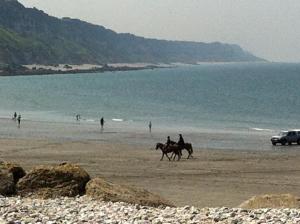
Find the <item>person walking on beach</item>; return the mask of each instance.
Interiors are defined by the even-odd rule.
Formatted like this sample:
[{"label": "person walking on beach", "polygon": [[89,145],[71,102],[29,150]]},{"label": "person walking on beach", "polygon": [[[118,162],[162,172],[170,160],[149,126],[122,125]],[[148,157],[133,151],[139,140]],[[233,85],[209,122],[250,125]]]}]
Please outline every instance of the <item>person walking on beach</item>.
[{"label": "person walking on beach", "polygon": [[17,114],[18,113],[14,112],[12,120],[13,119],[15,122],[17,119]]},{"label": "person walking on beach", "polygon": [[19,113],[19,116],[17,118],[18,124],[18,128],[20,128],[21,119],[21,115]]},{"label": "person walking on beach", "polygon": [[103,117],[100,119],[101,131],[102,132],[104,128],[104,119]]},{"label": "person walking on beach", "polygon": [[150,120],[148,127],[149,125],[149,131],[151,134],[152,128],[152,122]]}]

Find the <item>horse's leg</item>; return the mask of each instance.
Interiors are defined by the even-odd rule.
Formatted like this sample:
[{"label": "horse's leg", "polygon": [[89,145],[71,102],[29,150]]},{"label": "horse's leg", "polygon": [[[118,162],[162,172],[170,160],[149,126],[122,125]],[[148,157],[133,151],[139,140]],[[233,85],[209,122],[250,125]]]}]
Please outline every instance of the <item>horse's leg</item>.
[{"label": "horse's leg", "polygon": [[181,155],[181,153],[182,149],[178,149],[177,154],[178,159],[177,160],[178,162],[181,158],[182,153]]},{"label": "horse's leg", "polygon": [[191,149],[189,157],[193,158],[193,154],[192,156],[193,152]]},{"label": "horse's leg", "polygon": [[188,153],[188,155],[187,159],[189,159],[190,158],[192,153],[191,152],[191,151],[187,149]]},{"label": "horse's leg", "polygon": [[161,161],[162,161],[164,156],[164,152],[163,151],[162,156],[160,160]]},{"label": "horse's leg", "polygon": [[172,159],[174,154],[174,153],[173,151],[170,158]]},{"label": "horse's leg", "polygon": [[191,144],[191,156],[193,159],[193,154],[192,156],[193,152],[193,148]]},{"label": "horse's leg", "polygon": [[191,144],[191,154],[193,154],[193,148]]},{"label": "horse's leg", "polygon": [[168,156],[167,152],[166,155],[170,162],[171,158]]}]

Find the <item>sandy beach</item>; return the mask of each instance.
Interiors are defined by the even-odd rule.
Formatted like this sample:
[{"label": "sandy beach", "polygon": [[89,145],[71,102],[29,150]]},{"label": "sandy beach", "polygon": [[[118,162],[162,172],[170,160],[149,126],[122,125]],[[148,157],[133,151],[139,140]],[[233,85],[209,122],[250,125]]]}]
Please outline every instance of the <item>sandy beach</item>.
[{"label": "sandy beach", "polygon": [[[67,128],[60,130],[61,124],[54,124],[46,129],[43,125],[32,122],[23,123],[22,129],[17,129],[11,121],[2,118],[0,132],[1,136],[0,143],[0,156],[1,160],[16,162],[20,164],[27,170],[37,165],[44,164],[56,164],[67,161],[81,165],[85,169],[94,177],[99,176],[116,183],[127,184],[145,188],[172,201],[178,206],[191,205],[202,207],[211,207],[222,206],[235,207],[254,195],[274,193],[292,193],[296,195],[300,195],[299,187],[300,183],[300,147],[295,145],[289,146],[268,147],[264,150],[233,150],[215,149],[198,146],[194,148],[194,158],[189,160],[185,159],[188,153],[184,150],[184,158],[178,162],[160,161],[161,152],[154,149],[154,145],[158,138],[153,134],[152,138],[145,140],[146,134],[134,133],[123,135],[116,133],[112,134],[106,133],[101,134],[89,126],[90,132],[84,136],[91,136],[82,139],[74,138],[82,132],[72,129],[72,125]],[[57,134],[62,137],[55,136],[49,129],[57,127]],[[92,137],[98,135],[98,139]],[[153,145],[148,143],[153,141]]]}]

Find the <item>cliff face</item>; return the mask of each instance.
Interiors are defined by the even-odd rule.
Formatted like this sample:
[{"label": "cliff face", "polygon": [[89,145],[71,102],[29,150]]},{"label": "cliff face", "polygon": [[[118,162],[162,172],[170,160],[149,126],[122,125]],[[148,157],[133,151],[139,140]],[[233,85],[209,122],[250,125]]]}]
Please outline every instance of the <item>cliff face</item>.
[{"label": "cliff face", "polygon": [[9,63],[26,64],[39,63],[43,64],[62,63],[105,63],[138,62],[177,62],[190,63],[202,61],[218,61],[223,62],[238,61],[257,61],[262,60],[244,51],[239,46],[226,44],[216,43],[207,44],[203,43],[176,41],[169,41],[152,39],[148,39],[130,34],[119,34],[103,27],[91,24],[75,19],[66,18],[60,19],[50,16],[37,9],[26,8],[18,2],[14,0],[0,0],[0,63]]}]

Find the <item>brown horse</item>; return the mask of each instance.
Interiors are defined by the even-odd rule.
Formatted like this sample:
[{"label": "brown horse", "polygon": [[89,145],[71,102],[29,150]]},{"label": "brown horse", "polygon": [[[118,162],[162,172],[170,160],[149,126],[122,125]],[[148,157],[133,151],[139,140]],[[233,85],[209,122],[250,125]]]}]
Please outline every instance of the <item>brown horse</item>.
[{"label": "brown horse", "polygon": [[161,149],[162,153],[162,156],[160,160],[162,161],[164,157],[165,154],[169,160],[170,162],[171,158],[168,155],[168,153],[173,153],[172,155],[172,157],[174,153],[175,155],[173,159],[174,161],[175,159],[177,154],[178,159],[176,160],[180,160],[181,156],[180,149],[178,146],[179,145],[169,145],[167,148],[167,145],[162,143],[157,143],[156,146],[156,150]]},{"label": "brown horse", "polygon": [[[182,156],[182,150],[184,150],[184,149],[188,151],[189,154],[187,158],[188,159],[192,157],[193,159],[192,153],[193,155],[193,148],[191,143],[186,143],[183,145],[178,145],[177,143],[173,145],[177,145],[179,148],[181,156]],[[174,154],[175,153],[172,153],[171,158],[172,160],[172,158]]]},{"label": "brown horse", "polygon": [[191,156],[193,159],[192,153],[193,155],[193,148],[191,143],[185,143],[182,147],[182,148],[187,150],[189,154],[187,158],[188,160]]}]

